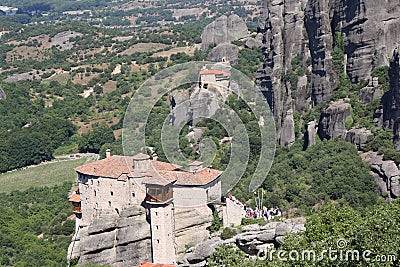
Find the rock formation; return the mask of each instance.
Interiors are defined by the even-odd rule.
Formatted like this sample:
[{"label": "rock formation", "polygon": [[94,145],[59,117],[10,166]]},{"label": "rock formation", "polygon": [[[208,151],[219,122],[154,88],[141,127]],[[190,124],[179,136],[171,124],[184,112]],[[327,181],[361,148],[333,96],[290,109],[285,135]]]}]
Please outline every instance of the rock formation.
[{"label": "rock formation", "polygon": [[326,139],[330,140],[338,137],[345,138],[347,130],[346,129],[346,124],[347,120],[351,119],[351,105],[342,101],[338,101],[333,103],[327,108],[322,112],[318,125],[318,134],[321,140]]},{"label": "rock formation", "polygon": [[382,95],[380,85],[379,87],[378,77],[374,77],[369,79],[369,84],[365,87],[360,89],[359,99],[365,104],[367,105],[377,99],[381,99]]},{"label": "rock formation", "polygon": [[[276,121],[277,130],[277,134],[280,144],[284,145],[292,143],[294,134],[291,129],[294,129],[293,112],[299,111],[301,106],[306,106],[308,96],[306,92],[307,77],[297,78],[297,84],[293,84],[287,80],[289,73],[293,75],[294,67],[301,69],[305,72],[306,62],[309,56],[309,52],[307,48],[309,42],[303,36],[307,34],[304,28],[304,13],[302,8],[306,1],[295,1],[273,0],[271,1],[263,1],[262,13],[259,19],[259,31],[262,35],[262,48],[264,55],[264,61],[257,74],[257,83],[260,87],[270,106]],[[293,58],[297,58],[299,66],[293,66]]]},{"label": "rock formation", "polygon": [[228,17],[226,16],[222,16],[216,19],[216,20],[205,27],[202,34],[202,49],[205,50],[211,45],[218,45],[224,43],[229,43],[232,41],[237,40],[248,37],[248,31],[247,26],[243,19],[237,15],[233,14]]},{"label": "rock formation", "polygon": [[144,208],[140,206],[133,206],[120,212],[120,214],[103,214],[94,220],[92,225],[80,228],[69,247],[68,252],[68,259],[75,258],[80,256],[79,264],[91,263],[115,266],[133,266],[138,265],[146,259],[151,260],[152,256],[151,247],[151,240],[150,225],[146,220],[146,212]]},{"label": "rock formation", "polygon": [[[206,266],[206,261],[208,257],[210,257],[217,247],[223,244],[233,244],[235,245],[247,254],[252,255],[256,255],[261,251],[265,252],[269,249],[273,249],[283,244],[285,235],[291,233],[298,233],[306,230],[304,225],[305,223],[305,218],[296,218],[292,219],[288,219],[283,222],[270,222],[263,226],[257,224],[245,226],[242,227],[242,231],[230,239],[222,240],[217,236],[206,241],[188,250],[186,254],[184,255],[177,261],[178,265],[183,267]],[[237,228],[231,228],[234,230],[239,231]]]},{"label": "rock formation", "polygon": [[[336,33],[340,33],[344,37],[343,53],[344,70],[352,82],[356,83],[370,78],[372,70],[376,67],[388,65],[390,56],[400,37],[400,5],[392,1],[388,1],[383,3],[371,0],[354,1],[334,0],[330,1],[326,0],[264,0],[261,15],[259,19],[259,32],[262,36],[262,48],[264,55],[264,60],[257,74],[257,83],[261,88],[270,105],[276,120],[278,137],[281,144],[290,144],[287,139],[291,134],[283,133],[290,118],[284,119],[290,114],[289,110],[298,111],[302,116],[310,107],[310,98],[313,105],[329,103],[339,80],[340,73],[336,73],[333,66],[333,45]],[[360,91],[360,100],[367,104],[375,99],[379,99],[381,92],[373,80],[370,85]]]},{"label": "rock formation", "polygon": [[229,43],[222,43],[213,48],[209,54],[207,58],[208,60],[218,62],[228,62],[232,64],[236,64],[238,61],[239,47],[233,44]]},{"label": "rock formation", "polygon": [[375,152],[368,152],[361,154],[363,160],[371,165],[371,173],[374,177],[376,182],[377,188],[381,195],[389,202],[394,198],[398,198],[400,193],[400,181],[399,183],[400,176],[400,172],[396,164],[392,161],[384,161],[382,155],[379,155]]},{"label": "rock formation", "polygon": [[357,146],[358,150],[362,150],[364,149],[367,142],[368,136],[372,135],[372,133],[370,130],[363,128],[352,128],[346,133],[345,140],[350,143],[354,144]]},{"label": "rock formation", "polygon": [[177,247],[177,255],[184,253],[188,245],[189,246],[193,246],[202,242],[208,239],[210,235],[207,229],[211,224],[213,216],[212,215],[211,209],[206,207],[202,208],[181,208],[175,207],[175,217],[176,227],[175,225],[176,234],[175,232]]},{"label": "rock formation", "polygon": [[316,121],[312,121],[307,124],[305,139],[305,147],[308,148],[308,147],[316,144],[317,128],[318,130],[317,126],[318,126]]},{"label": "rock formation", "polygon": [[2,100],[6,99],[6,95],[1,86],[0,87],[0,100]]},{"label": "rock formation", "polygon": [[383,113],[383,126],[387,129],[392,129],[394,134],[394,145],[396,150],[400,150],[400,63],[399,48],[395,49],[389,71],[390,85],[390,90],[384,94],[382,99]]}]

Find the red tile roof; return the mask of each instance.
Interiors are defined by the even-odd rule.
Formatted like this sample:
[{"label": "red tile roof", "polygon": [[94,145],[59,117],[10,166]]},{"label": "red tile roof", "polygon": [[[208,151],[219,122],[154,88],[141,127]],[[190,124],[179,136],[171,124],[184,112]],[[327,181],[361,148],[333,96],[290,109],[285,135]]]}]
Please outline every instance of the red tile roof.
[{"label": "red tile roof", "polygon": [[134,266],[137,267],[176,267],[175,265],[161,264],[152,263],[147,261],[143,261],[145,262],[142,262],[140,266]]},{"label": "red tile roof", "polygon": [[69,198],[69,202],[80,202],[81,200],[80,199],[80,195],[78,194],[74,194]]},{"label": "red tile roof", "polygon": [[200,75],[221,75],[223,76],[228,77],[230,76],[229,73],[224,72],[219,70],[201,70],[200,73]]},{"label": "red tile roof", "polygon": [[[174,182],[178,185],[193,185],[191,186],[205,185],[217,179],[223,172],[209,168],[205,168],[192,173],[179,170],[180,166],[173,164],[152,160],[150,161],[153,168],[143,173],[136,172],[133,166],[134,157],[114,156],[75,168],[75,171],[82,174],[98,177],[103,177],[122,180],[126,181],[128,177],[142,177],[146,176],[149,177],[142,182],[149,184],[166,185]],[[195,165],[200,165],[200,162],[194,162]],[[140,154],[140,159],[144,158],[144,156]]]}]

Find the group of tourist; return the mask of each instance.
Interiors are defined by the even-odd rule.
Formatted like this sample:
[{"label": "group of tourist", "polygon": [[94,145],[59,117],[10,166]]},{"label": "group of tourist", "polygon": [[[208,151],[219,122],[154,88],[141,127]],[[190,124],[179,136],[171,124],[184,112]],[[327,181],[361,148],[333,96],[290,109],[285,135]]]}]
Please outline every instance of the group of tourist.
[{"label": "group of tourist", "polygon": [[231,194],[229,194],[229,199],[237,205],[241,207],[242,207],[245,212],[245,217],[248,218],[252,218],[257,219],[264,218],[264,219],[269,221],[274,219],[275,218],[280,218],[281,216],[281,212],[279,208],[268,208],[264,206],[261,208],[251,209],[253,208],[248,207],[244,204],[242,203]]}]

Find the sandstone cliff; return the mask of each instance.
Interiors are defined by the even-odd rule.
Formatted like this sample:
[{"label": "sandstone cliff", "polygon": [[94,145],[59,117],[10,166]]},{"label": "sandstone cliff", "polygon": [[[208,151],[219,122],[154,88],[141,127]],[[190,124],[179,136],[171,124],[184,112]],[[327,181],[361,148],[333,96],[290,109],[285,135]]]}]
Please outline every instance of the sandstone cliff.
[{"label": "sandstone cliff", "polygon": [[390,80],[390,90],[385,93],[382,99],[383,113],[383,126],[387,129],[392,129],[394,134],[394,145],[396,150],[400,150],[400,87],[400,59],[399,50],[398,48],[394,51],[392,60],[390,66],[389,74]]},{"label": "sandstone cliff", "polygon": [[216,20],[205,27],[202,34],[202,49],[205,50],[211,45],[218,45],[224,43],[229,43],[232,41],[237,40],[248,37],[248,30],[246,24],[243,19],[238,16],[234,14],[228,17],[226,16],[222,16],[216,19]]},{"label": "sandstone cliff", "polygon": [[120,212],[120,214],[103,214],[94,220],[92,225],[80,228],[69,247],[68,252],[68,258],[73,258],[80,257],[79,262],[81,264],[91,263],[114,266],[133,266],[138,265],[146,259],[152,260],[150,224],[146,220],[146,212],[144,208],[140,206],[133,206]]},{"label": "sandstone cliff", "polygon": [[[290,144],[293,134],[293,123],[290,117],[291,111],[298,112],[300,116],[313,106],[330,102],[335,89],[339,82],[339,73],[334,69],[333,54],[333,45],[336,33],[340,33],[344,40],[343,48],[344,56],[344,70],[352,83],[358,83],[362,80],[369,80],[372,70],[377,67],[389,65],[389,59],[400,38],[400,5],[395,1],[387,1],[383,2],[368,0],[349,1],[345,0],[264,0],[262,8],[262,13],[259,19],[259,32],[262,36],[262,47],[264,54],[264,61],[258,72],[257,81],[272,108],[276,121],[280,145]],[[360,100],[367,104],[381,96],[380,90],[372,83],[360,92]],[[387,125],[397,133],[394,120]],[[392,74],[391,80],[397,80]],[[392,105],[383,104],[387,107]]]}]

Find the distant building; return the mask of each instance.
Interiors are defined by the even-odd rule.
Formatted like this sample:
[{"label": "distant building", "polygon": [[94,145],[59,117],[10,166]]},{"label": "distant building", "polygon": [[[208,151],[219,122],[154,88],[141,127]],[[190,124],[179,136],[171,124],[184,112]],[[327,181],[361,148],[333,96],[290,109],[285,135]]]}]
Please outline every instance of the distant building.
[{"label": "distant building", "polygon": [[206,207],[210,203],[221,202],[221,171],[209,168],[204,168],[202,162],[193,162],[190,166],[190,171],[182,171],[179,166],[150,159],[149,155],[141,154],[132,157],[118,156],[111,156],[108,149],[105,159],[84,165],[75,169],[78,174],[78,188],[73,189],[73,193],[69,200],[73,205],[73,210],[77,218],[76,222],[77,228],[91,225],[95,217],[105,212],[113,212],[117,214],[126,208],[133,205],[140,205],[146,208],[149,214],[151,230],[153,263],[174,264],[176,259],[175,214],[175,208]]},{"label": "distant building", "polygon": [[4,13],[6,15],[14,15],[18,12],[18,8],[4,6],[0,6],[0,12]]}]

